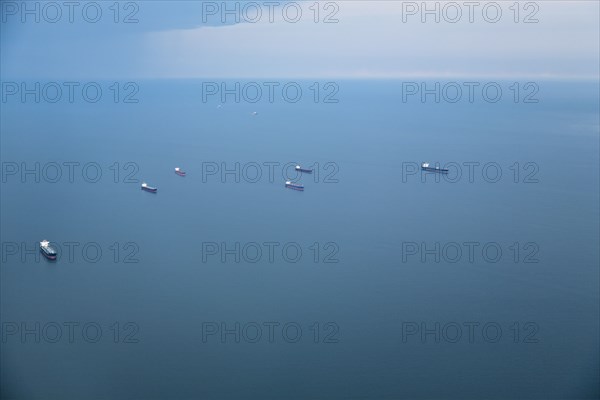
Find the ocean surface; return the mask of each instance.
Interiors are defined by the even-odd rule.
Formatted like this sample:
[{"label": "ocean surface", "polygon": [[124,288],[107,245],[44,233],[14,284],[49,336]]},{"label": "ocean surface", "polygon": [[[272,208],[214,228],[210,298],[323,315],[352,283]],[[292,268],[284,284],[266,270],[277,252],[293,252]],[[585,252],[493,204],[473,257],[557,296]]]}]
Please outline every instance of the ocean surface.
[{"label": "ocean surface", "polygon": [[[400,81],[318,81],[319,94],[311,81],[296,81],[304,94],[295,104],[277,89],[271,103],[265,93],[255,104],[251,85],[236,104],[234,96],[208,96],[201,80],[116,82],[120,91],[115,100],[114,82],[98,82],[104,93],[99,102],[88,102],[77,89],[72,103],[63,96],[54,104],[51,86],[37,104],[33,95],[3,99],[0,118],[2,171],[1,210],[1,397],[37,399],[338,398],[420,399],[441,398],[538,399],[597,398],[599,394],[599,202],[599,82],[537,81],[536,102],[522,102],[531,91],[522,80],[517,103],[510,82],[499,82],[504,97],[495,104],[478,95],[452,103],[446,97],[403,96],[410,87]],[[37,246],[45,238],[59,247],[60,260],[51,263],[38,255]],[[448,176],[420,173],[421,161],[449,167]],[[304,193],[284,188],[286,178],[304,183]],[[295,175],[294,164],[315,168],[313,175]],[[159,188],[156,195],[140,190],[141,181]],[[173,174],[175,166],[188,172],[185,178]]]}]

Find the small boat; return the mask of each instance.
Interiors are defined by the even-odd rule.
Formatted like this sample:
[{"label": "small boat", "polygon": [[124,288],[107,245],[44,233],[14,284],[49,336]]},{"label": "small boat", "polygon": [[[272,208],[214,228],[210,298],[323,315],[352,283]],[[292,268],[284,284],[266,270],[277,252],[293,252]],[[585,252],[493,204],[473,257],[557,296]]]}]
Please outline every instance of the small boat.
[{"label": "small boat", "polygon": [[252,116],[254,116],[258,115],[258,112],[254,111],[253,113],[252,111]]},{"label": "small boat", "polygon": [[312,169],[302,168],[301,166],[297,165],[296,164],[295,169],[296,171],[304,173],[313,173],[313,171]]},{"label": "small boat", "polygon": [[448,173],[449,171],[448,169],[444,169],[437,166],[433,167],[428,163],[422,163],[421,168],[426,171],[444,173]]},{"label": "small boat", "polygon": [[285,186],[287,188],[294,189],[292,190],[304,191],[304,186],[300,184],[293,183],[290,181],[286,181]]},{"label": "small boat", "polygon": [[57,256],[57,252],[50,246],[50,242],[46,240],[44,240],[40,242],[40,251],[44,256],[50,260],[56,260]]},{"label": "small boat", "polygon": [[178,167],[175,168],[175,173],[178,175],[183,177],[186,176],[186,172],[185,172]]},{"label": "small boat", "polygon": [[142,183],[141,188],[142,190],[147,191],[152,193],[156,193],[157,192],[157,188],[149,186],[147,183]]}]

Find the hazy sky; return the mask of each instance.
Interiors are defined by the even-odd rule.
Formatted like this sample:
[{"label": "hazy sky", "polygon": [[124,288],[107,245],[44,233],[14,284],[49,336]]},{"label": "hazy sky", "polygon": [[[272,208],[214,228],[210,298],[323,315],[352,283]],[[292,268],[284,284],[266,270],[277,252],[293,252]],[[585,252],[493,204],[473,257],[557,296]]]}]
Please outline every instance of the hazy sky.
[{"label": "hazy sky", "polygon": [[[285,7],[286,1],[270,7],[267,2],[238,2],[240,23],[235,23],[235,13],[222,15],[223,2],[169,2],[142,1],[121,4],[118,16],[112,7],[113,2],[99,2],[102,14],[97,23],[86,21],[82,8],[85,2],[70,15],[67,7],[61,5],[60,18],[55,9],[40,2],[39,11],[24,13],[22,2],[2,2],[1,63],[3,81],[9,78],[80,79],[122,79],[218,77],[247,78],[323,77],[338,78],[378,78],[428,76],[457,77],[535,77],[599,79],[599,3],[595,1],[552,1],[520,2],[516,8],[513,1],[483,2],[427,2],[426,8],[435,12],[424,15],[421,2],[381,1],[323,1],[315,6],[313,1],[296,2]],[[88,6],[86,19],[94,20],[97,9]],[[234,9],[236,2],[228,2],[227,8]],[[123,23],[127,19],[139,22]]]}]

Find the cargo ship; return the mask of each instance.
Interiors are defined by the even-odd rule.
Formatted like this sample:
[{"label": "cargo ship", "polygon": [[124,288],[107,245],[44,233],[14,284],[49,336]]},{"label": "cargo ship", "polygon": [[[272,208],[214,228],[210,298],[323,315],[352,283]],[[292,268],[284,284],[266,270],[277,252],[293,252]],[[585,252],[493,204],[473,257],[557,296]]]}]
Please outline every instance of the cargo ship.
[{"label": "cargo ship", "polygon": [[44,240],[40,242],[40,251],[44,256],[50,260],[56,260],[57,256],[57,252],[50,246],[50,242],[46,240]]},{"label": "cargo ship", "polygon": [[148,192],[155,193],[157,192],[157,188],[149,186],[147,183],[142,183],[141,188],[143,190]]},{"label": "cargo ship", "polygon": [[437,166],[433,167],[428,163],[422,163],[422,167],[421,165],[422,170],[433,172],[446,173],[448,173],[449,170],[438,167]]},{"label": "cargo ship", "polygon": [[304,186],[300,184],[293,183],[290,181],[286,181],[285,186],[287,188],[294,189],[292,190],[304,191]]},{"label": "cargo ship", "polygon": [[304,173],[309,173],[309,174],[313,172],[313,170],[312,169],[302,168],[301,166],[297,165],[296,164],[295,169],[296,171]]},{"label": "cargo ship", "polygon": [[175,168],[175,173],[180,176],[184,177],[186,176],[186,172],[185,172],[178,167]]}]

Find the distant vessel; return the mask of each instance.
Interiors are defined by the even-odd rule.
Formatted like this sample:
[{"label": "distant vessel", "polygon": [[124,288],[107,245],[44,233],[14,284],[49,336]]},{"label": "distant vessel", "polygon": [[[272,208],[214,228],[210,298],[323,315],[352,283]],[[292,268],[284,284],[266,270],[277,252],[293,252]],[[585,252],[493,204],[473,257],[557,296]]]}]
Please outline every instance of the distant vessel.
[{"label": "distant vessel", "polygon": [[251,114],[254,116],[258,115],[258,111],[257,113],[256,111]]},{"label": "distant vessel", "polygon": [[286,181],[285,186],[287,188],[294,189],[292,190],[304,191],[304,186],[300,184],[293,183],[290,181]]},{"label": "distant vessel", "polygon": [[56,260],[57,256],[57,254],[55,250],[50,246],[50,242],[46,240],[44,240],[40,242],[40,252],[47,258],[51,260]]},{"label": "distant vessel", "polygon": [[156,193],[157,192],[157,188],[153,187],[147,185],[147,183],[142,183],[141,188],[141,189],[152,193]]},{"label": "distant vessel", "polygon": [[434,172],[444,173],[448,173],[449,171],[448,169],[444,169],[436,166],[437,167],[431,167],[429,163],[422,163],[422,167],[421,165],[422,170]]},{"label": "distant vessel", "polygon": [[302,168],[301,166],[297,165],[295,166],[295,170],[304,173],[312,173],[313,171],[312,169]]},{"label": "distant vessel", "polygon": [[186,172],[185,172],[178,167],[175,168],[175,173],[180,176],[186,176]]}]

